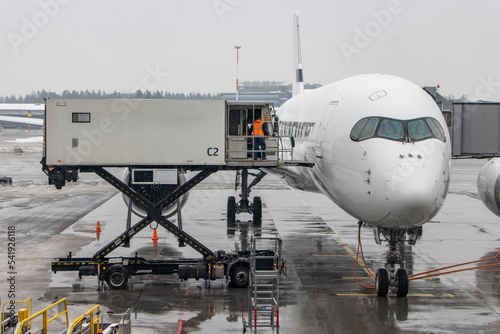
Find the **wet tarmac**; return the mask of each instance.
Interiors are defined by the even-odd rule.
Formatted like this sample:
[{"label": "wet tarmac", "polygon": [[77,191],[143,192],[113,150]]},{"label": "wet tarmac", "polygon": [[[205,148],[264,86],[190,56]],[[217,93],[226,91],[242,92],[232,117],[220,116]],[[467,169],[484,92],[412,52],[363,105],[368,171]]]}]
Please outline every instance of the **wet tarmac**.
[{"label": "wet tarmac", "polygon": [[[227,197],[234,195],[234,173],[218,172],[193,190],[183,213],[184,229],[213,250],[247,250],[251,234],[264,235],[279,233],[284,243],[284,255],[288,262],[288,274],[281,277],[280,333],[497,333],[500,325],[500,273],[498,267],[463,272],[427,279],[411,281],[409,296],[401,299],[391,292],[387,298],[377,297],[374,291],[361,288],[354,279],[354,267],[357,245],[357,222],[322,195],[292,190],[278,177],[269,174],[255,189],[251,195],[263,197],[263,221],[261,227],[251,225],[251,215],[240,214],[236,227],[227,229],[225,211]],[[74,256],[90,256],[124,230],[127,211],[120,194],[93,174],[84,174],[81,180],[60,190],[48,185],[40,168],[40,153],[24,153],[0,152],[0,176],[11,176],[13,185],[0,185],[0,243],[6,245],[8,226],[16,226],[16,299],[23,300],[32,296],[35,309],[40,309],[65,296],[70,306],[70,318],[75,318],[98,303],[106,314],[118,314],[132,308],[133,333],[177,333],[182,318],[182,333],[240,333],[243,329],[242,320],[247,318],[247,290],[229,287],[224,280],[212,281],[209,289],[204,281],[189,280],[182,282],[175,276],[135,276],[126,289],[97,291],[97,280],[93,276],[79,279],[76,272],[50,273],[50,263],[53,258],[67,255],[71,251]],[[489,212],[478,198],[475,182],[479,171],[486,161],[470,160],[453,161],[452,182],[447,200],[441,212],[423,228],[423,235],[415,247],[405,247],[404,254],[410,271],[416,273],[453,264],[494,256],[500,248],[500,219]],[[178,257],[200,257],[189,247],[178,248],[176,239],[164,230],[158,229],[159,242],[155,248],[151,240],[153,230],[146,228],[131,241],[131,248],[118,248],[112,256],[140,256],[159,259]],[[368,273],[382,267],[387,247],[374,244],[371,228],[362,228],[362,239],[365,258],[369,269],[358,266],[356,275],[362,284],[370,286],[373,282]],[[28,138],[37,134],[3,132],[0,136],[0,142],[21,137]],[[1,277],[7,277],[7,250],[2,246],[0,264]],[[3,303],[7,301],[8,284],[3,278],[0,282],[0,296]],[[95,227],[98,220],[103,231],[96,241]]]}]

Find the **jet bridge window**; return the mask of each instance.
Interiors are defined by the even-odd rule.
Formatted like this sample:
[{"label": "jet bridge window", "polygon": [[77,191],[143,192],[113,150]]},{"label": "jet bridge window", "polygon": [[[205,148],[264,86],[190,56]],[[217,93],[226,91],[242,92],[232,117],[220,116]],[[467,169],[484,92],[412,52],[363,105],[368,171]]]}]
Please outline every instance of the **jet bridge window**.
[{"label": "jet bridge window", "polygon": [[433,118],[422,118],[410,120],[401,120],[378,117],[372,117],[359,120],[352,129],[350,136],[353,141],[360,141],[372,138],[383,138],[395,141],[406,142],[411,142],[425,140],[431,138],[435,138],[440,140],[446,142],[445,132],[439,122]]}]

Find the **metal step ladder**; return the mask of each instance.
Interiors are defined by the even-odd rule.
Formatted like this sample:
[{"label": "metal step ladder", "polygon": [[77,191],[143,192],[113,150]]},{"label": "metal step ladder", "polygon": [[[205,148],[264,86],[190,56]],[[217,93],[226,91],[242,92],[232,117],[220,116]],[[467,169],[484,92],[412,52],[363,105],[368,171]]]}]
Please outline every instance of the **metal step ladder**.
[{"label": "metal step ladder", "polygon": [[[278,234],[272,237],[251,237],[250,268],[249,294],[248,301],[249,308],[248,321],[244,323],[244,333],[248,327],[256,334],[258,328],[270,328],[274,334],[279,332],[279,303],[280,275],[284,267],[283,262],[281,257],[282,241]],[[274,252],[274,255],[268,257],[256,256],[257,244],[261,250],[264,243]]]}]

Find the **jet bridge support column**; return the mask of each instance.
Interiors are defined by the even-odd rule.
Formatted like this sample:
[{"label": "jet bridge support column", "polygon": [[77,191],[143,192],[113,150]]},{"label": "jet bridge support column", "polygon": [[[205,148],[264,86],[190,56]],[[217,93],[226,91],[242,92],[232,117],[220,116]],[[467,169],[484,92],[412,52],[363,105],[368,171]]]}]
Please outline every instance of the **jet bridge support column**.
[{"label": "jet bridge support column", "polygon": [[199,242],[183,230],[181,230],[174,224],[162,216],[162,209],[166,207],[175,201],[210,175],[218,170],[216,167],[208,167],[204,169],[195,176],[157,203],[153,203],[101,167],[97,167],[92,170],[125,195],[136,201],[146,208],[148,216],[137,223],[130,229],[128,233],[123,233],[95,254],[93,258],[97,260],[103,258],[117,247],[125,243],[132,237],[153,221],[155,221],[169,231],[180,241],[184,242],[201,254],[205,259],[215,259],[215,253]]}]

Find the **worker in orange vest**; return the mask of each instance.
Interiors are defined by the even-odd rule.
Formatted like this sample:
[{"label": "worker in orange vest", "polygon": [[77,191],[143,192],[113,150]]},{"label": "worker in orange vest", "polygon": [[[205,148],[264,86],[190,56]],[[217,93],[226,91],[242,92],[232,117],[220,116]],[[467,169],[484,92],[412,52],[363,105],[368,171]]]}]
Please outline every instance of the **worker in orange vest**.
[{"label": "worker in orange vest", "polygon": [[259,153],[258,150],[262,150],[261,155],[262,153],[262,160],[265,161],[266,159],[266,145],[264,136],[265,136],[263,128],[263,123],[260,119],[260,116],[257,116],[257,118],[254,122],[253,125],[254,145],[254,160],[256,161],[258,157]]}]

